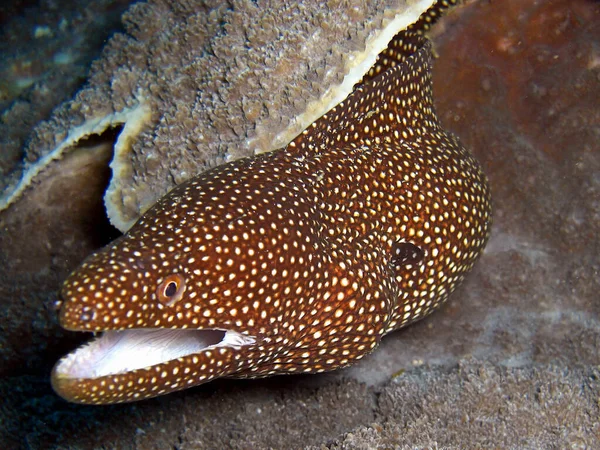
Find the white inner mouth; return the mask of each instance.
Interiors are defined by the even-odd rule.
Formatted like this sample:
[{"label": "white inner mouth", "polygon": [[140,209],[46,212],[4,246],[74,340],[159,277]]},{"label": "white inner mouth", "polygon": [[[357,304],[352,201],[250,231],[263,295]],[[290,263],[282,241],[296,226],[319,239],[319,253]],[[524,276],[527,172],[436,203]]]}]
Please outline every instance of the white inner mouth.
[{"label": "white inner mouth", "polygon": [[131,330],[108,331],[68,355],[61,360],[55,369],[58,375],[70,378],[94,378],[123,373],[152,366],[217,347],[239,347],[255,343],[255,338],[230,330],[151,329],[129,329]]}]

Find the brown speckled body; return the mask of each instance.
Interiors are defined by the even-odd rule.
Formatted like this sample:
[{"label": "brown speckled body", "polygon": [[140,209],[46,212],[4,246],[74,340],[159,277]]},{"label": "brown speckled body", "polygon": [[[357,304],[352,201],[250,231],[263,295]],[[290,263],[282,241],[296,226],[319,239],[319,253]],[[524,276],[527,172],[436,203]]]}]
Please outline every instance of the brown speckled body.
[{"label": "brown speckled body", "polygon": [[[383,335],[423,317],[440,305],[464,278],[483,248],[489,232],[490,202],[487,182],[476,161],[453,136],[442,130],[435,117],[431,94],[429,42],[412,31],[399,34],[358,88],[341,104],[313,124],[286,148],[256,157],[237,160],[200,175],[177,187],[148,211],[124,237],[92,257],[64,283],[61,322],[68,329],[93,331],[166,328],[215,331],[206,349],[143,368],[87,378],[68,376],[57,366],[52,380],[57,391],[68,400],[86,403],[109,403],[136,400],[190,387],[221,376],[248,377],[331,370],[348,365],[373,350]],[[243,340],[231,345],[217,345],[223,331],[234,330]]]}]

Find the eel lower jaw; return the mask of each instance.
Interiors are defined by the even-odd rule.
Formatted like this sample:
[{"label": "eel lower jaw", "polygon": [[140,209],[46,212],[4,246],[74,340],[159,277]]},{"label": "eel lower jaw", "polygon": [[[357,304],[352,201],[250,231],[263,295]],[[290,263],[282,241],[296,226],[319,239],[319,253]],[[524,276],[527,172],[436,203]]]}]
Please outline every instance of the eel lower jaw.
[{"label": "eel lower jaw", "polygon": [[65,379],[91,379],[114,375],[123,374],[137,370],[152,367],[169,361],[221,347],[241,347],[255,344],[255,338],[232,330],[208,329],[127,329],[125,330],[107,331],[83,345],[60,360],[53,369],[53,377]]}]

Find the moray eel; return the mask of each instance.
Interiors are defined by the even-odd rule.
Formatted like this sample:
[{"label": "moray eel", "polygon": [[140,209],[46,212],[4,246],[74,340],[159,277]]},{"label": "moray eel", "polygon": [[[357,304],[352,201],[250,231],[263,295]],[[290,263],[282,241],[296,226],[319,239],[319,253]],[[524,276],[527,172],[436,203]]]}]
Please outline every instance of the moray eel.
[{"label": "moray eel", "polygon": [[201,174],[175,188],[147,211],[125,236],[87,259],[65,282],[61,293],[60,324],[68,330],[103,332],[99,337],[60,360],[53,370],[52,384],[57,393],[71,402],[95,404],[130,402],[187,388],[221,377],[262,377],[276,374],[322,372],[348,366],[373,350],[384,335],[426,316],[444,302],[471,268],[487,242],[491,217],[489,186],[477,162],[455,137],[441,129],[434,111],[431,82],[431,43],[413,28],[397,35],[350,96],[314,123],[284,149],[234,161]]}]

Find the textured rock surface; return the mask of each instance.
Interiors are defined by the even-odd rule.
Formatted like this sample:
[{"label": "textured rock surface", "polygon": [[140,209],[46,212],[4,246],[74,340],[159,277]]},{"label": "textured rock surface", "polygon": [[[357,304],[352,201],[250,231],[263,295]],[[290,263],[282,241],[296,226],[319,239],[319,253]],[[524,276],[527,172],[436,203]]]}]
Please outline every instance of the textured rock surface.
[{"label": "textured rock surface", "polygon": [[108,36],[121,28],[120,17],[130,2],[126,0],[78,1],[69,0],[58,2],[47,0],[37,1],[20,0],[4,2],[0,7],[0,17],[3,26],[0,30],[0,125],[0,187],[15,183],[20,173],[19,167],[23,161],[25,143],[33,128],[42,120],[48,119],[53,108],[70,98],[84,82],[92,60],[97,57]]},{"label": "textured rock surface", "polygon": [[[596,99],[600,98],[600,4],[586,0],[508,0],[501,2],[474,2],[450,15],[435,32],[439,58],[435,63],[434,86],[439,116],[483,162],[491,181],[495,204],[495,222],[490,246],[468,279],[446,307],[424,321],[387,337],[377,351],[354,368],[322,376],[277,378],[253,381],[219,381],[193,390],[138,404],[103,408],[88,408],[64,404],[51,392],[48,382],[49,360],[61,355],[66,344],[46,328],[41,300],[52,297],[50,283],[33,298],[26,296],[50,274],[57,283],[62,274],[39,266],[5,274],[1,286],[16,288],[19,300],[2,290],[5,306],[2,322],[3,333],[20,320],[26,369],[14,369],[0,381],[0,439],[9,448],[170,448],[303,448],[311,445],[317,448],[503,447],[600,447],[598,423],[600,340],[600,245],[596,236],[600,235],[600,120]],[[49,339],[29,342],[30,328]],[[33,241],[46,250],[52,237]],[[56,261],[65,263],[64,253]]]},{"label": "textured rock surface", "polygon": [[[327,447],[331,450],[409,448],[596,448],[599,443],[600,429],[597,399],[600,394],[600,372],[597,368],[577,369],[553,366],[522,369],[492,367],[467,360],[462,362],[458,369],[449,371],[434,369],[416,370],[387,385],[378,396],[377,415],[380,420],[368,426],[360,427]],[[316,450],[324,447],[310,447]]]}]

